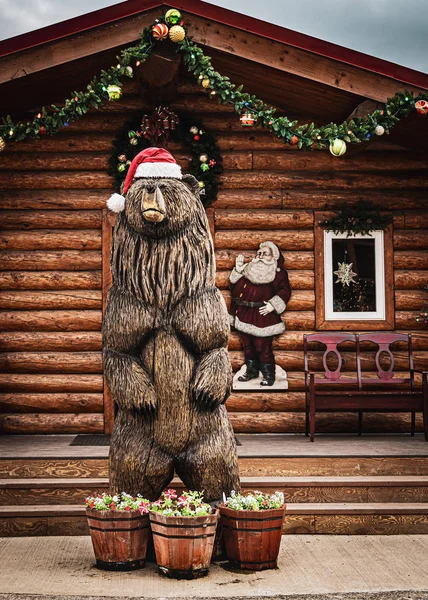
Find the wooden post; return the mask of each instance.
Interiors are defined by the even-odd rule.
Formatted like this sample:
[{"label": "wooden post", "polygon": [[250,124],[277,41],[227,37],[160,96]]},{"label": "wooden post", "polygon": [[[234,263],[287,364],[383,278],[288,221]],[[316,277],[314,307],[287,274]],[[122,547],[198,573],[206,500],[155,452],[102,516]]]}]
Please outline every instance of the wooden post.
[{"label": "wooden post", "polygon": [[206,211],[207,216],[209,225],[210,233],[212,238],[213,244],[214,249],[215,247],[215,212],[214,208],[207,208]]},{"label": "wooden post", "polygon": [[[107,295],[112,282],[112,276],[110,266],[110,257],[112,237],[112,230],[117,216],[104,208],[102,222],[102,311],[104,316],[106,304]],[[114,400],[103,377],[103,392],[104,414],[104,434],[111,434],[113,429],[114,417]]]}]

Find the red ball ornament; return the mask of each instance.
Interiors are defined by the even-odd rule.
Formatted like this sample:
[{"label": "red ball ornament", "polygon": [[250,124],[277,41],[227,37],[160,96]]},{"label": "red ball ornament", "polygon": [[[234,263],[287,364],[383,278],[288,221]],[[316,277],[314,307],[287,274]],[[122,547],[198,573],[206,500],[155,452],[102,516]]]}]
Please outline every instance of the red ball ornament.
[{"label": "red ball ornament", "polygon": [[46,130],[44,126],[41,126],[39,129],[39,133],[42,135],[46,134]]},{"label": "red ball ornament", "polygon": [[200,140],[200,136],[198,135],[194,135],[194,141],[198,141]]},{"label": "red ball ornament", "polygon": [[290,144],[293,145],[297,145],[299,141],[299,138],[295,135],[294,134],[290,140]]},{"label": "red ball ornament", "polygon": [[254,126],[255,123],[255,119],[254,115],[250,112],[246,112],[240,117],[240,121],[242,126]]},{"label": "red ball ornament", "polygon": [[159,40],[165,40],[168,36],[168,26],[162,23],[157,23],[159,24],[154,25],[152,29],[152,34],[154,39]]},{"label": "red ball ornament", "polygon": [[75,98],[74,98],[75,103],[76,102],[80,99],[76,96]]},{"label": "red ball ornament", "polygon": [[428,101],[424,100],[420,100],[415,103],[415,108],[419,115],[427,115],[428,113]]},{"label": "red ball ornament", "polygon": [[212,167],[214,167],[216,165],[216,161],[213,159],[212,158],[209,162],[209,166]]}]

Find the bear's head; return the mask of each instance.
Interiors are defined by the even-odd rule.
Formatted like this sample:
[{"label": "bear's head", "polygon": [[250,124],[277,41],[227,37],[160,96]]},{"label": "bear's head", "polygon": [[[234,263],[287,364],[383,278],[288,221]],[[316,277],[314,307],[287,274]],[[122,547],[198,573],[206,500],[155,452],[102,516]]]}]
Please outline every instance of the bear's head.
[{"label": "bear's head", "polygon": [[199,198],[200,188],[196,178],[191,175],[184,175],[181,179],[175,178],[143,178],[134,180],[127,192],[123,215],[130,227],[135,231],[147,237],[167,237],[182,232],[198,220],[203,212],[203,208]]}]

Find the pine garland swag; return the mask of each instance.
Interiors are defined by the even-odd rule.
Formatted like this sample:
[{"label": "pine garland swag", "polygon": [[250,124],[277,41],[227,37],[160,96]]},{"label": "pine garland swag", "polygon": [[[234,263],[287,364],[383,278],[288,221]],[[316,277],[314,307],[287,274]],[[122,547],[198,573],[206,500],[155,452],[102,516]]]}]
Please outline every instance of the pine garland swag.
[{"label": "pine garland swag", "polygon": [[334,211],[336,214],[329,219],[319,222],[319,226],[329,231],[333,231],[335,234],[342,233],[347,233],[347,237],[357,234],[366,235],[370,235],[371,231],[381,230],[384,231],[392,223],[393,219],[392,215],[382,215],[378,206],[367,200],[361,199],[354,205],[347,203],[340,204],[333,207],[326,204],[325,209],[329,211]]},{"label": "pine garland swag", "polygon": [[[175,131],[170,131],[170,139],[181,144],[185,150],[189,150],[192,156],[189,166],[185,171],[195,176],[200,183],[201,189],[201,201],[206,208],[217,198],[219,183],[218,178],[223,173],[222,157],[216,136],[212,133],[206,130],[202,121],[186,115],[180,115]],[[117,166],[124,163],[119,157],[124,156],[129,164],[141,150],[154,145],[151,141],[142,136],[137,138],[139,144],[133,145],[130,141],[129,132],[138,131],[141,125],[143,112],[134,115],[126,122],[113,142],[113,149],[109,161],[109,173],[115,178],[115,191],[120,193],[122,184],[126,176],[128,164],[124,170],[119,171]],[[201,154],[207,154],[209,161],[215,162],[205,170],[201,169],[202,163],[199,158]],[[198,134],[193,134],[190,130],[196,126]]]},{"label": "pine garland swag", "polygon": [[242,91],[242,86],[237,87],[226,77],[214,70],[210,57],[206,56],[198,45],[187,37],[187,31],[182,21],[176,26],[164,14],[140,34],[141,41],[137,45],[124,49],[118,57],[118,64],[103,71],[89,83],[86,90],[81,92],[73,92],[71,98],[66,99],[63,107],[51,106],[42,108],[33,120],[14,123],[9,115],[0,123],[0,150],[4,149],[6,142],[24,140],[28,138],[39,139],[44,135],[57,133],[60,128],[68,126],[69,122],[81,118],[91,108],[99,109],[106,101],[117,101],[121,95],[122,78],[126,76],[132,78],[134,69],[149,58],[156,43],[163,43],[156,39],[156,28],[161,23],[166,25],[171,41],[177,45],[177,52],[181,52],[188,68],[211,97],[217,97],[219,103],[233,105],[236,113],[251,112],[256,118],[255,124],[266,128],[285,142],[304,150],[322,149],[329,146],[333,155],[342,156],[346,150],[346,144],[357,144],[389,132],[401,119],[416,111],[421,115],[428,115],[428,91],[417,95],[410,91],[398,92],[386,101],[384,109],[379,109],[366,116],[338,124],[332,123],[317,127],[313,123],[300,125],[297,120],[290,121],[287,117],[274,117],[275,109],[267,105],[255,96]]}]

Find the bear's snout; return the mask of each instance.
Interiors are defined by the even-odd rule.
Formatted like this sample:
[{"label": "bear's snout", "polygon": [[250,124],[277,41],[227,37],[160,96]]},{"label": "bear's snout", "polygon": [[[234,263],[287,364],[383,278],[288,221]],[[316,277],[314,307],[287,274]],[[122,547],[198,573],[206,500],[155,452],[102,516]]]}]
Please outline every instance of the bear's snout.
[{"label": "bear's snout", "polygon": [[152,186],[148,186],[142,190],[142,212],[143,216],[148,222],[159,223],[163,221],[166,215],[165,202],[161,191],[158,187]]}]

